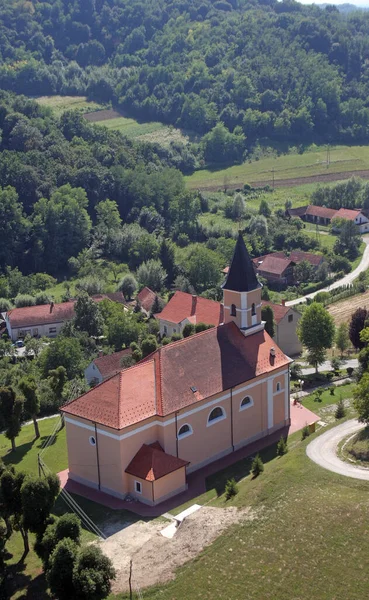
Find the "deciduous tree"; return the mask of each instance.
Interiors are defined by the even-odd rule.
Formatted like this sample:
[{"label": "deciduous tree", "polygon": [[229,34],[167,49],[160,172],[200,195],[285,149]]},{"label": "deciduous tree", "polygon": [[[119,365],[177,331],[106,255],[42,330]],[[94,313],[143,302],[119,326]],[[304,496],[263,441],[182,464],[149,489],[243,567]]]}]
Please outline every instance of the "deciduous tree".
[{"label": "deciduous tree", "polygon": [[334,320],[331,316],[321,304],[314,302],[306,308],[300,321],[298,328],[298,335],[301,342],[307,349],[309,362],[313,365],[318,373],[318,365],[325,361],[326,350],[332,346],[335,332]]}]

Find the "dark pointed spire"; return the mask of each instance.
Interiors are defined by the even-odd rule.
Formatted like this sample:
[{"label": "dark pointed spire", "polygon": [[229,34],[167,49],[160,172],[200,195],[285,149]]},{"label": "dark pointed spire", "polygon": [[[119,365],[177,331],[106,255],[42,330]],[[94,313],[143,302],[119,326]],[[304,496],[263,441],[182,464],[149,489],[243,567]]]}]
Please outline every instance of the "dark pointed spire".
[{"label": "dark pointed spire", "polygon": [[241,232],[239,233],[232,260],[225,283],[222,285],[222,289],[240,292],[248,292],[260,288],[262,285],[258,282],[253,264],[243,239]]}]

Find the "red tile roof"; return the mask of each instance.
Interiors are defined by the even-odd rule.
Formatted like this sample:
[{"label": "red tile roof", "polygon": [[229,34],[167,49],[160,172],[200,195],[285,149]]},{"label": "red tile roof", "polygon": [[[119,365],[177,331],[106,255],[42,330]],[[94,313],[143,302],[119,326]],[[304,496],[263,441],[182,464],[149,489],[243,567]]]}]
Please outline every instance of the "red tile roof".
[{"label": "red tile roof", "polygon": [[303,261],[308,261],[311,265],[315,266],[319,266],[320,264],[324,259],[325,258],[321,255],[315,254],[307,252],[299,251],[292,251],[290,254],[289,259],[293,261],[294,263],[298,264]]},{"label": "red tile roof", "polygon": [[129,348],[113,353],[109,355],[104,355],[97,358],[92,361],[98,369],[103,378],[105,379],[119,372],[122,368],[121,364],[121,360],[123,356],[129,356],[132,354],[132,350]]},{"label": "red tile roof", "polygon": [[[77,300],[72,300],[62,303],[56,303],[18,308],[14,308],[7,313],[10,324],[12,328],[18,328],[22,327],[26,328],[41,325],[64,322],[73,319],[75,315],[74,310],[74,305]],[[106,299],[116,302],[124,303],[124,298],[121,292],[91,296],[96,303]]]},{"label": "red tile roof", "polygon": [[334,217],[337,211],[334,209],[327,208],[321,206],[309,205],[306,210],[306,215],[316,216],[331,219]]},{"label": "red tile roof", "polygon": [[354,221],[356,217],[360,216],[361,210],[356,210],[341,208],[335,213],[334,218],[341,218],[346,220],[350,220]]},{"label": "red tile roof", "polygon": [[155,481],[175,471],[188,465],[189,462],[168,454],[154,445],[149,445],[143,444],[126,469],[125,472],[141,479],[149,481]]},{"label": "red tile roof", "polygon": [[280,322],[287,314],[291,309],[290,307],[281,305],[282,304],[276,304],[272,302],[263,300],[261,303],[262,307],[266,306],[270,306],[272,308],[274,315],[274,319],[276,323],[277,324],[281,323]]},{"label": "red tile roof", "polygon": [[144,287],[139,293],[137,296],[137,300],[140,302],[141,306],[145,311],[150,312],[151,310],[156,297],[156,294],[150,288],[146,287]]},{"label": "red tile roof", "polygon": [[289,267],[294,263],[288,258],[284,258],[268,255],[262,262],[262,263],[257,266],[259,272],[263,274],[263,272],[275,275],[282,276],[288,267]]},{"label": "red tile roof", "polygon": [[[63,407],[65,413],[84,418],[117,429],[121,429],[155,415],[163,417],[183,408],[190,406],[201,400],[222,392],[242,383],[286,365],[290,362],[264,330],[246,338],[233,322],[200,333],[160,348],[138,364],[112,377]],[[271,347],[275,347],[276,355],[272,360],[270,353]]]},{"label": "red tile roof", "polygon": [[160,319],[177,324],[186,319],[193,323],[203,323],[216,326],[222,323],[224,318],[223,311],[223,305],[218,302],[179,291],[176,291],[172,298],[164,308],[162,312],[155,316]]},{"label": "red tile roof", "polygon": [[74,316],[74,305],[75,301],[71,301],[63,303],[33,306],[29,307],[15,308],[11,310],[7,313],[10,324],[12,328],[31,327],[39,325],[66,322],[64,321],[71,320]]}]

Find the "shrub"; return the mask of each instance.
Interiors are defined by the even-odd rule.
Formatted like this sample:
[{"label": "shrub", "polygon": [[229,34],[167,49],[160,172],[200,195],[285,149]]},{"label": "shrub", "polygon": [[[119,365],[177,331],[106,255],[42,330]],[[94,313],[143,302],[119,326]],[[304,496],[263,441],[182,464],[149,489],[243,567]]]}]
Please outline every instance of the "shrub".
[{"label": "shrub", "polygon": [[324,391],[324,389],[322,388],[317,388],[319,389],[315,390],[314,395],[315,395],[314,400],[316,402],[320,402],[322,401],[321,397]]},{"label": "shrub", "polygon": [[301,439],[302,441],[306,439],[310,434],[310,431],[308,425],[305,425],[301,432]]},{"label": "shrub", "polygon": [[35,297],[35,304],[38,305],[42,305],[49,304],[50,300],[48,295],[44,291],[37,293]]},{"label": "shrub", "polygon": [[171,337],[171,341],[177,341],[182,339],[182,335],[179,333],[174,333]]},{"label": "shrub", "polygon": [[189,323],[185,325],[185,326],[183,329],[183,337],[186,338],[194,334],[195,332],[195,327],[193,324]]},{"label": "shrub", "polygon": [[138,284],[134,276],[130,274],[128,274],[122,279],[118,289],[121,291],[126,299],[129,300],[131,299],[137,289],[138,285]]},{"label": "shrub", "polygon": [[286,454],[288,451],[288,446],[287,441],[282,435],[277,445],[277,454],[278,456],[282,456]]},{"label": "shrub", "polygon": [[226,500],[229,500],[237,494],[239,490],[235,479],[233,478],[228,480],[227,481],[225,487],[225,492]]},{"label": "shrub", "polygon": [[329,381],[331,381],[333,378],[334,377],[334,373],[332,372],[328,372],[326,375],[326,379]]},{"label": "shrub", "polygon": [[6,312],[10,310],[11,308],[11,304],[9,300],[5,298],[0,298],[0,312]]},{"label": "shrub", "polygon": [[341,364],[341,359],[337,357],[335,357],[331,359],[331,363],[332,369],[333,370],[335,374],[339,373],[340,368]]},{"label": "shrub", "polygon": [[35,304],[35,299],[33,296],[26,294],[18,294],[15,299],[15,306],[18,308],[32,306],[36,305]]},{"label": "shrub", "polygon": [[253,460],[252,462],[251,469],[254,478],[255,478],[264,471],[264,465],[262,460],[259,454],[257,454]]},{"label": "shrub", "polygon": [[335,392],[335,387],[331,387],[329,391],[330,391],[330,395],[333,396],[334,396]]},{"label": "shrub", "polygon": [[290,370],[291,379],[295,379],[293,380],[299,379],[302,375],[302,368],[300,364],[296,362],[294,363],[293,363],[290,369]]},{"label": "shrub", "polygon": [[[348,376],[351,377],[353,373],[354,369],[353,367],[347,367],[346,371]],[[0,299],[0,303],[1,305],[1,301]]]},{"label": "shrub", "polygon": [[86,292],[90,296],[99,294],[103,292],[104,287],[104,283],[100,279],[89,277],[91,278],[86,278],[79,280],[76,284],[76,291],[82,291]]},{"label": "shrub", "polygon": [[171,344],[171,339],[168,337],[163,337],[161,341],[162,345],[164,346],[169,344],[170,342]]},{"label": "shrub", "polygon": [[341,419],[346,416],[346,411],[343,400],[341,397],[337,405],[335,413],[335,418],[338,419],[336,420]]}]

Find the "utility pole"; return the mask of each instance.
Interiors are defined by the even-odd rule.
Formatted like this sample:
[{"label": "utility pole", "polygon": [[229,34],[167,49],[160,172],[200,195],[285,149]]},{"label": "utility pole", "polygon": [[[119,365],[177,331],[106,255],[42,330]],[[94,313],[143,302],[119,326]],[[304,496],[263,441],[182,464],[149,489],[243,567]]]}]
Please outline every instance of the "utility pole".
[{"label": "utility pole", "polygon": [[131,558],[130,562],[129,579],[129,586],[130,600],[133,600],[132,583],[132,564],[133,562]]},{"label": "utility pole", "polygon": [[273,178],[273,190],[274,192],[275,184],[275,171],[273,168],[272,172]]},{"label": "utility pole", "polygon": [[328,169],[328,168],[330,164],[330,147],[328,143],[327,148],[327,155],[326,164],[327,164],[326,168]]}]

